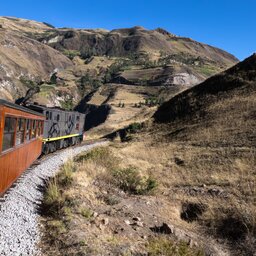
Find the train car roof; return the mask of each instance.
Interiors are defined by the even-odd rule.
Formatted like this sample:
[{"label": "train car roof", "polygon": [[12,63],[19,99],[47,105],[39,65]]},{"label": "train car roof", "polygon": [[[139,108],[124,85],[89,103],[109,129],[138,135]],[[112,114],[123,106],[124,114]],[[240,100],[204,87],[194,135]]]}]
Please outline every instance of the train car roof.
[{"label": "train car roof", "polygon": [[0,106],[2,105],[7,107],[19,110],[32,114],[40,116],[44,116],[44,115],[38,112],[32,110],[28,108],[15,104],[2,99],[0,99]]},{"label": "train car roof", "polygon": [[48,107],[40,105],[32,104],[28,106],[30,108],[37,111],[37,110],[40,111],[40,110],[43,111],[47,110],[52,111],[56,111],[67,112],[72,113],[83,114],[85,113],[81,113],[77,111],[68,110],[62,109],[64,108],[54,107]]}]

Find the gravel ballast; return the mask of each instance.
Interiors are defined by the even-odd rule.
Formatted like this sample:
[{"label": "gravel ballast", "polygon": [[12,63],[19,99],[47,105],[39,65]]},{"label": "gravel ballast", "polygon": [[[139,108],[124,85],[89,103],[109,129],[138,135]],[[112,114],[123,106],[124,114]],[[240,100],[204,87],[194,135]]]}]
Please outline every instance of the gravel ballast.
[{"label": "gravel ballast", "polygon": [[15,186],[9,190],[0,203],[0,256],[11,256],[40,255],[40,251],[38,250],[37,245],[40,240],[39,223],[39,218],[38,209],[43,197],[43,192],[38,188],[44,186],[46,180],[53,176],[57,173],[64,162],[76,155],[83,152],[106,143],[107,142],[100,142],[89,145],[85,145],[60,151],[53,155],[48,156],[40,162],[40,164],[32,168],[28,171],[24,173]]}]

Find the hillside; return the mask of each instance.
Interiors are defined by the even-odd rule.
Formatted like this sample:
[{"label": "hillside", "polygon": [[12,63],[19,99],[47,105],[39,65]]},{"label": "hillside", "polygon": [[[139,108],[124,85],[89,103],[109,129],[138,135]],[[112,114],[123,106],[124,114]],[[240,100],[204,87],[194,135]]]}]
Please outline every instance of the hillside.
[{"label": "hillside", "polygon": [[[207,143],[206,132],[214,134],[214,138],[209,138],[211,143],[216,143],[219,145],[225,145],[228,140],[228,145],[245,146],[251,146],[255,145],[256,139],[254,130],[255,112],[255,104],[256,58],[255,54],[242,62],[226,71],[210,78],[204,82],[174,97],[170,100],[162,105],[157,111],[154,116],[156,122],[161,123],[175,123],[183,129],[175,134],[177,139],[185,133],[191,135],[190,139],[198,133],[195,143]],[[216,130],[211,132],[211,128]],[[204,127],[204,133],[201,132]]]},{"label": "hillside", "polygon": [[[159,107],[154,116],[154,121],[148,130],[159,148],[164,147],[175,155],[176,166],[171,167],[171,173],[168,174],[171,185],[170,191],[176,193],[176,197],[183,197],[183,204],[197,204],[201,207],[200,211],[190,209],[193,213],[188,213],[187,217],[180,217],[201,227],[207,233],[229,245],[231,250],[231,255],[254,255],[256,246],[256,228],[255,223],[256,209],[255,205],[256,163],[256,134],[255,130],[256,120],[256,54],[224,72],[212,77],[200,84],[177,95]],[[195,219],[189,215],[195,214]]]},{"label": "hillside", "polygon": [[65,56],[59,52],[48,46],[25,36],[28,31],[43,30],[47,28],[47,26],[40,23],[37,23],[30,21],[19,20],[7,18],[0,18],[0,86],[1,98],[13,101],[25,95],[27,90],[43,81],[49,81],[52,73],[56,70],[62,70],[73,65],[71,61]]},{"label": "hillside", "polygon": [[114,140],[109,145],[81,155],[65,164],[57,177],[49,181],[41,211],[41,231],[43,238],[39,246],[46,255],[167,255],[171,253],[183,255],[217,255],[254,256],[256,245],[256,209],[255,205],[256,191],[256,132],[255,92],[256,76],[256,54],[240,63],[234,56],[220,49],[179,36],[160,28],[149,30],[139,26],[109,31],[102,29],[87,29],[55,28],[50,24],[10,17],[0,17],[0,98],[14,101],[27,95],[27,100],[50,106],[60,106],[66,109],[75,109],[88,114],[85,126],[87,140],[105,136]]},{"label": "hillside", "polygon": [[[88,95],[97,90],[95,102],[99,102],[102,96],[100,91],[104,91],[103,98],[109,90],[103,89],[114,83],[118,89],[119,84],[136,86],[132,93],[138,88],[138,95],[144,87],[154,87],[159,89],[153,89],[154,95],[145,93],[140,101],[146,101],[153,97],[159,101],[158,94],[166,87],[165,94],[161,93],[161,98],[168,99],[174,94],[203,81],[210,76],[231,66],[238,61],[235,57],[224,51],[205,44],[199,43],[191,39],[176,36],[160,28],[153,30],[148,30],[142,27],[136,27],[109,31],[102,29],[88,29],[54,28],[51,24],[10,17],[0,17],[0,31],[1,41],[0,54],[1,58],[0,81],[1,97],[13,101],[25,96],[28,89],[32,89],[28,95],[29,101],[51,106],[59,106],[69,109],[76,107],[79,102]],[[133,101],[134,106],[140,102]]]},{"label": "hillside", "polygon": [[[141,106],[141,112],[136,114],[137,119],[129,115],[132,107],[131,102],[141,100],[145,91],[140,91],[140,95],[132,90],[135,88],[128,85],[119,85],[122,89],[116,91],[116,85],[111,85],[112,97],[103,96],[108,88],[102,87],[101,98],[93,94],[88,103],[100,104],[107,101],[114,103],[114,113],[109,114],[109,120],[92,131],[96,134],[103,130],[119,129],[110,136],[113,140],[110,145],[81,155],[65,166],[56,179],[52,180],[45,195],[45,204],[43,209],[54,209],[43,217],[43,236],[42,247],[47,255],[61,255],[65,252],[76,254],[101,255],[107,254],[114,255],[181,255],[254,256],[256,247],[256,207],[255,203],[256,193],[256,155],[255,110],[256,54],[224,72],[214,76],[202,83],[180,93],[158,107],[152,119],[144,122],[151,117],[147,110],[154,111],[156,107]],[[126,99],[125,116],[118,103]],[[65,174],[69,165],[76,170],[73,174]],[[50,197],[56,188],[62,192],[54,198]],[[68,185],[63,182],[65,176],[72,180]],[[129,126],[125,129],[121,129],[122,125]],[[71,202],[67,207],[65,200]]]}]

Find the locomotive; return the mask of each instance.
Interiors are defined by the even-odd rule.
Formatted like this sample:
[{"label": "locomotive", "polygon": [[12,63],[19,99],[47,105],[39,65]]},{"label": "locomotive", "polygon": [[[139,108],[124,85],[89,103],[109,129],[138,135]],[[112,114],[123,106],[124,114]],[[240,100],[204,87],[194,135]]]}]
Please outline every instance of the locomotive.
[{"label": "locomotive", "polygon": [[0,195],[2,195],[17,179],[41,154],[47,154],[66,147],[77,144],[83,140],[83,135],[85,118],[85,114],[72,111],[68,111],[58,108],[50,108],[38,105],[29,105],[25,107],[0,99]]}]

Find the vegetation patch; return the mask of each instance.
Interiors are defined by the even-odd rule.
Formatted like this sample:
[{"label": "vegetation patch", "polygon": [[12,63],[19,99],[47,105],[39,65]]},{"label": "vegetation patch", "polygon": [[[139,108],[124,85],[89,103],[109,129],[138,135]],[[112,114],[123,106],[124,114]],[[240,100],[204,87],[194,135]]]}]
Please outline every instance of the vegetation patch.
[{"label": "vegetation patch", "polygon": [[115,184],[123,190],[123,191],[128,192],[132,194],[140,195],[152,193],[157,187],[157,182],[154,178],[149,176],[149,177],[142,175],[138,169],[134,167],[127,167],[129,168],[117,169],[113,170],[112,174],[114,179]]},{"label": "vegetation patch", "polygon": [[76,170],[72,160],[70,160],[64,164],[61,170],[57,176],[51,179],[48,183],[46,191],[44,196],[43,205],[42,209],[45,214],[55,217],[58,217],[59,215],[67,213],[67,207],[69,207],[73,205],[74,204],[74,200],[67,195],[65,194],[65,190],[69,188],[73,183],[73,174]]},{"label": "vegetation patch", "polygon": [[178,242],[171,240],[167,237],[163,236],[159,236],[161,237],[154,238],[150,240],[147,247],[149,256],[199,256],[203,256],[205,255],[203,251],[197,248],[191,248],[188,243],[184,242]]},{"label": "vegetation patch", "polygon": [[80,52],[76,50],[69,50],[65,49],[63,53],[65,55],[70,59],[72,60],[75,58],[73,57],[80,56]]}]

